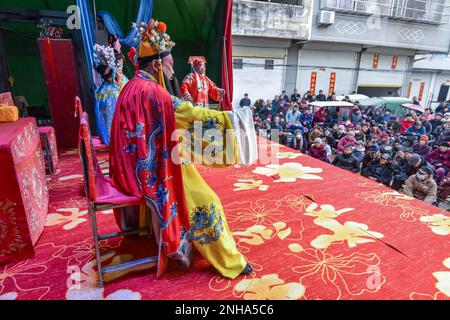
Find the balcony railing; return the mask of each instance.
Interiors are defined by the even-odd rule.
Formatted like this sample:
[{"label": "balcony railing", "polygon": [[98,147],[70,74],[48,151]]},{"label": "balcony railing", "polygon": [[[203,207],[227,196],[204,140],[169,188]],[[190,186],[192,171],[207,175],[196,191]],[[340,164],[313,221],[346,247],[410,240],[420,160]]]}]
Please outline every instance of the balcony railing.
[{"label": "balcony railing", "polygon": [[393,18],[410,20],[436,24],[445,24],[450,22],[450,0],[321,0],[321,8],[324,9],[347,12],[353,12],[362,14],[386,16]]}]

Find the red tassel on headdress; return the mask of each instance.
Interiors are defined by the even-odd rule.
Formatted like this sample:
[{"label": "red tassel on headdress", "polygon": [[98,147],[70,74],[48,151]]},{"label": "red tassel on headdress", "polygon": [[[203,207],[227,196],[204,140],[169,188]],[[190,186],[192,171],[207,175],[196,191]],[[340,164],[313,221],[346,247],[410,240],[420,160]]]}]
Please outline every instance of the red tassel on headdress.
[{"label": "red tassel on headdress", "polygon": [[129,59],[135,67],[136,71],[140,70],[138,65],[134,60],[137,52],[135,47],[131,47],[127,54],[127,55]]}]

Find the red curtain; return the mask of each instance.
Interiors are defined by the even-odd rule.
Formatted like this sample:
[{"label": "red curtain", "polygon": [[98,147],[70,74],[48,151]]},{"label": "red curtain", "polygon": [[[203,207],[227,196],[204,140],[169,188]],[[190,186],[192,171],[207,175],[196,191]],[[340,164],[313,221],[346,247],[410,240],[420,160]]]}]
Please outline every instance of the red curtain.
[{"label": "red curtain", "polygon": [[232,110],[233,88],[233,76],[232,53],[232,16],[233,0],[227,0],[226,7],[225,16],[226,14],[224,33],[223,42],[224,40],[223,47],[222,76],[222,81],[223,87],[226,91],[222,105],[223,110]]},{"label": "red curtain", "polygon": [[74,100],[75,96],[79,96],[79,91],[76,70],[77,67],[74,58],[72,41],[68,39],[38,39],[45,81],[47,88],[48,100],[56,136],[58,148],[70,148],[77,147],[78,143],[78,134],[79,120],[74,118]]}]

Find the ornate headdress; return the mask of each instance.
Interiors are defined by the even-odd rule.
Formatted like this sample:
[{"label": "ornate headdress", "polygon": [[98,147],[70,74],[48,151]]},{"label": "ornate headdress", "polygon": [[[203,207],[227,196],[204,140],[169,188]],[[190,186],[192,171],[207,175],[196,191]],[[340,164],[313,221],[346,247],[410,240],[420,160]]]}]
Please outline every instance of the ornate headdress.
[{"label": "ornate headdress", "polygon": [[122,72],[123,68],[123,61],[116,58],[116,54],[113,48],[109,46],[105,46],[97,44],[94,45],[93,61],[96,69],[102,66],[106,67],[105,70],[109,67],[111,69],[113,78],[117,72]]},{"label": "ornate headdress", "polygon": [[160,57],[166,53],[170,53],[175,44],[170,38],[170,36],[166,33],[167,29],[167,25],[163,22],[159,22],[153,19],[152,18],[148,24],[142,22],[138,24],[133,23],[133,28],[137,31],[137,35],[136,40],[140,42],[139,50],[138,55],[139,58],[156,57]]},{"label": "ornate headdress", "polygon": [[[159,22],[153,19],[147,24],[143,22],[139,23],[133,23],[132,28],[137,31],[136,41],[140,42],[138,53],[134,47],[131,47],[128,57],[136,67],[138,71],[139,66],[157,59],[161,59],[170,54],[171,51],[175,44],[170,38],[170,36],[166,33],[167,29],[167,25],[163,22]],[[165,87],[163,74],[161,69],[158,80],[161,85]]]}]

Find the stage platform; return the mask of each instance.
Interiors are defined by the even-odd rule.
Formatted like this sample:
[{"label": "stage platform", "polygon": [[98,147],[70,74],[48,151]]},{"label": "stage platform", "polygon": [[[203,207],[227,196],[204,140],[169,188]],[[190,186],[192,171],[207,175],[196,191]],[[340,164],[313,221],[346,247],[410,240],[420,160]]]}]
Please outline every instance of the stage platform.
[{"label": "stage platform", "polygon": [[[82,174],[78,156],[75,149],[61,153],[59,168],[49,181],[50,197],[50,211],[44,232],[38,243],[35,258],[0,267],[0,299],[265,299],[448,299],[450,295],[450,216],[448,212],[408,197],[360,176],[347,172],[294,151],[281,145],[277,154],[280,164],[219,169],[201,168],[200,172],[222,200],[228,221],[239,247],[254,267],[254,274],[231,281],[223,278],[197,253],[194,267],[186,271],[172,264],[168,272],[159,280],[155,280],[155,268],[149,265],[125,274],[119,273],[108,275],[105,289],[96,289],[97,278],[85,200],[82,194]],[[103,241],[103,261],[108,264],[145,256],[156,249],[149,241],[130,238],[125,240]],[[109,231],[116,229],[112,212],[105,212],[99,215],[100,230]],[[107,169],[107,162],[101,165]]]}]

